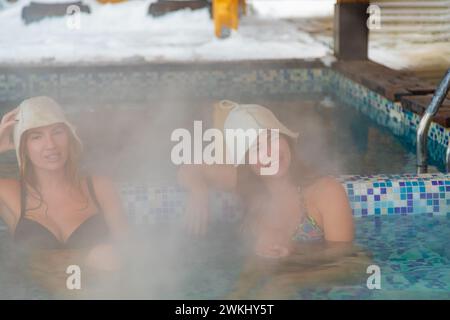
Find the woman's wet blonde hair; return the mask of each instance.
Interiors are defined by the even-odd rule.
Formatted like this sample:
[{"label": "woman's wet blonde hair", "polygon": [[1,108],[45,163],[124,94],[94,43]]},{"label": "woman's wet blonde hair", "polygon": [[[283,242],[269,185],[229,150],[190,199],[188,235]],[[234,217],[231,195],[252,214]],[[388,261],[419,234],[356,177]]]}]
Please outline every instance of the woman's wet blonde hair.
[{"label": "woman's wet blonde hair", "polygon": [[[80,162],[82,153],[82,148],[78,141],[74,136],[71,130],[64,124],[65,130],[69,138],[69,144],[68,157],[65,166],[65,170],[66,176],[69,181],[71,186],[77,190],[85,197],[81,184]],[[29,136],[29,131],[25,131],[21,138],[19,154],[20,158],[19,174],[22,188],[30,187],[35,192],[38,194],[38,198],[41,202],[39,206],[44,202],[39,188],[34,170],[34,167],[27,153],[27,140]]]}]

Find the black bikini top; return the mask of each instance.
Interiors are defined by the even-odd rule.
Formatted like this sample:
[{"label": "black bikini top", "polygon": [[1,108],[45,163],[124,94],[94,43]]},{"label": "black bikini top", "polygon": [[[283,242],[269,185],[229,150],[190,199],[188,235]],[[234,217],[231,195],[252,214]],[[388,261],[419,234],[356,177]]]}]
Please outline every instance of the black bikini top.
[{"label": "black bikini top", "polygon": [[31,219],[25,218],[26,206],[26,187],[21,183],[21,209],[20,218],[15,230],[14,237],[14,241],[29,248],[48,249],[74,249],[90,247],[100,243],[109,241],[109,230],[94,191],[91,177],[87,177],[87,182],[90,195],[98,209],[98,212],[90,216],[81,223],[71,234],[65,242],[60,241],[50,230],[43,225]]}]

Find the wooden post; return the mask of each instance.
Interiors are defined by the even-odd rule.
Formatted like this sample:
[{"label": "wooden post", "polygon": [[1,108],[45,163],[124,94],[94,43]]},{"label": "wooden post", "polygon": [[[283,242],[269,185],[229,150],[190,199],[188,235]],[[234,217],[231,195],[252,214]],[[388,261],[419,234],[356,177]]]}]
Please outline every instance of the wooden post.
[{"label": "wooden post", "polygon": [[334,13],[334,53],[337,58],[341,60],[363,60],[368,58],[368,32],[367,23],[368,17],[367,8],[369,4],[369,0],[337,0]]}]

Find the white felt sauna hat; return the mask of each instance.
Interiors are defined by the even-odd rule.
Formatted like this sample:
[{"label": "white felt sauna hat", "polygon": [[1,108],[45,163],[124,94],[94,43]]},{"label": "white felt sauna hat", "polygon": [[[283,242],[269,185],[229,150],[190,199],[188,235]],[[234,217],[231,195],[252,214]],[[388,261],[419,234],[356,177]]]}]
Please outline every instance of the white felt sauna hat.
[{"label": "white felt sauna hat", "polygon": [[24,100],[18,107],[18,111],[16,117],[17,123],[15,124],[13,136],[19,167],[21,166],[20,151],[21,138],[25,131],[35,128],[50,125],[57,123],[63,123],[68,127],[76,141],[77,141],[81,150],[82,146],[82,143],[76,132],[75,127],[67,120],[61,107],[56,101],[46,96],[37,96],[39,97],[34,97]]},{"label": "white felt sauna hat", "polygon": [[[280,134],[284,134],[294,139],[298,138],[299,134],[300,133],[292,131],[279,121],[273,113],[268,108],[255,104],[239,104],[235,102],[225,100],[220,102],[225,105],[225,108],[230,109],[224,123],[224,129],[241,129],[245,131],[249,129],[253,129],[257,130],[262,129],[278,129]],[[243,150],[243,154],[238,154],[237,157],[238,161],[236,165],[241,164],[247,150],[255,143],[256,138],[251,141],[245,150]],[[227,145],[229,144],[226,140]]]}]

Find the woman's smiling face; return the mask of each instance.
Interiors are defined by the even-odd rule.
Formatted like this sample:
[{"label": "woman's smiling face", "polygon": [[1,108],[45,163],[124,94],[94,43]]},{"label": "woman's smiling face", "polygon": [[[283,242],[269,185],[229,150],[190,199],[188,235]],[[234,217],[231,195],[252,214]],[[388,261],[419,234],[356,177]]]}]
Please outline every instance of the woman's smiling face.
[{"label": "woman's smiling face", "polygon": [[26,147],[27,155],[33,165],[38,168],[45,170],[57,170],[64,167],[68,158],[69,148],[69,134],[66,126],[62,122],[50,125],[31,129],[27,131],[26,140]]}]

